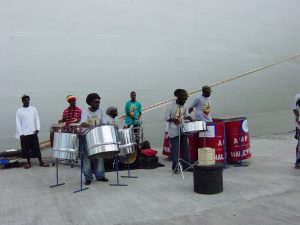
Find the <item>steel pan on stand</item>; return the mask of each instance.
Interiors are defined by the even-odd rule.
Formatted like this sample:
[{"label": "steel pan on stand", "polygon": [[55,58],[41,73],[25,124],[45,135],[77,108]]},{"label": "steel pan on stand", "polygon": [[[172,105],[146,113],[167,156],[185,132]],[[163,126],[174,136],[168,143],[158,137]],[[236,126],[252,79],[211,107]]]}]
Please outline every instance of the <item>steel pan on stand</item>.
[{"label": "steel pan on stand", "polygon": [[87,148],[88,157],[91,159],[104,158],[109,158],[113,156],[118,154],[120,152],[118,144],[119,144],[118,135],[115,126],[111,125],[103,125],[93,128],[87,132],[86,131],[85,137]]},{"label": "steel pan on stand", "polygon": [[202,121],[191,121],[193,122],[189,122],[183,123],[182,128],[184,133],[196,133],[200,131],[205,131],[207,129],[206,126],[206,122]]},{"label": "steel pan on stand", "polygon": [[53,147],[54,135],[55,132],[65,132],[66,130],[65,123],[61,123],[63,124],[52,124],[50,130],[50,141],[51,147]]},{"label": "steel pan on stand", "polygon": [[55,132],[54,135],[54,139],[52,153],[52,157],[55,158],[59,159],[76,160],[78,156],[78,154],[79,142],[76,134],[66,133]]},{"label": "steel pan on stand", "polygon": [[118,131],[119,135],[120,143],[119,147],[120,149],[120,154],[121,156],[125,156],[132,153],[136,151],[134,144],[135,146],[135,144],[133,132],[131,128],[126,128],[128,129],[121,129]]},{"label": "steel pan on stand", "polygon": [[[190,122],[186,122],[182,124],[178,127],[179,132],[179,136],[178,153],[178,161],[174,170],[175,172],[177,168],[181,173],[183,180],[184,178],[182,166],[180,160],[180,141],[181,133],[188,134],[192,134],[197,133],[201,131],[205,131],[206,129],[206,122],[202,121],[192,121]],[[193,164],[189,163],[191,162],[186,162],[185,160],[181,159],[181,161],[182,161],[190,166],[185,169],[185,171],[188,170],[198,163],[198,161],[197,161]]]}]

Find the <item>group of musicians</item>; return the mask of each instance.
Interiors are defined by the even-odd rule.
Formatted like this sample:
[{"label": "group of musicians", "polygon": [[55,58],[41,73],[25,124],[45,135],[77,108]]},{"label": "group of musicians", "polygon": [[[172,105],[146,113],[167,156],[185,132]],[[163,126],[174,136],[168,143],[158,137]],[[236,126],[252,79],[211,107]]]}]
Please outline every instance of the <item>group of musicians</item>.
[{"label": "group of musicians", "polygon": [[[212,121],[210,114],[210,95],[212,91],[209,86],[202,86],[202,95],[195,98],[189,108],[184,107],[189,95],[185,89],[177,89],[173,92],[176,99],[167,106],[165,114],[165,119],[169,124],[168,129],[169,139],[171,144],[170,148],[172,155],[172,168],[175,174],[179,172],[175,168],[178,161],[178,150],[180,145],[183,152],[183,158],[185,162],[190,162],[189,147],[186,135],[177,128],[186,120],[193,121],[193,120]],[[30,99],[29,95],[23,95],[22,100],[23,106],[17,110],[16,117],[16,128],[17,132],[16,137],[20,138],[21,142],[22,157],[27,159],[27,164],[23,167],[28,170],[31,166],[30,158],[38,158],[40,163],[39,165],[43,167],[48,167],[49,165],[42,161],[39,145],[38,137],[37,135],[40,129],[40,123],[38,113],[35,107],[29,105]],[[89,93],[86,98],[86,102],[89,107],[82,111],[76,104],[76,97],[73,95],[68,95],[67,98],[69,105],[63,112],[62,117],[58,122],[68,125],[75,123],[79,123],[82,128],[89,128],[103,124],[117,124],[116,119],[118,115],[118,111],[116,107],[112,106],[108,107],[105,114],[100,105],[100,96],[96,93]],[[104,159],[90,159],[84,150],[83,165],[83,171],[85,178],[85,184],[90,185],[93,179],[93,172],[97,181],[107,182],[108,180],[105,176]],[[125,105],[125,128],[134,127],[139,127],[141,123],[142,107],[141,103],[136,100],[136,91],[130,92],[130,99]],[[193,118],[189,115],[195,108],[195,117]],[[188,165],[184,163],[183,168],[185,169]]]}]

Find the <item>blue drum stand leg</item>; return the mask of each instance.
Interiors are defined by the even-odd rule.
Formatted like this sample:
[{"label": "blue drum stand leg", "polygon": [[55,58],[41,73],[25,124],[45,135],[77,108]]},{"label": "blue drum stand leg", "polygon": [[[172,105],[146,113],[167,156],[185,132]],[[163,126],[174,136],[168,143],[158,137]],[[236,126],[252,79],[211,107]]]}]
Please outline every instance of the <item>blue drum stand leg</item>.
[{"label": "blue drum stand leg", "polygon": [[120,184],[119,181],[118,165],[119,163],[118,155],[114,156],[114,161],[113,166],[116,172],[117,176],[117,184],[110,184],[110,186],[129,186],[126,184]]},{"label": "blue drum stand leg", "polygon": [[128,176],[122,176],[120,177],[127,178],[139,178],[136,176],[131,176],[130,171],[130,167],[128,157],[129,159],[129,155],[127,155],[126,158],[127,162]]},{"label": "blue drum stand leg", "polygon": [[66,184],[64,183],[60,183],[59,185],[58,180],[58,158],[56,158],[56,184],[54,185],[49,186],[50,188],[60,186]]},{"label": "blue drum stand leg", "polygon": [[79,153],[81,162],[80,165],[80,189],[73,192],[74,193],[80,192],[89,189],[86,187],[87,188],[82,188],[82,181],[83,165],[83,142],[84,136],[79,136]]},{"label": "blue drum stand leg", "polygon": [[223,129],[224,137],[224,141],[223,146],[224,144],[223,153],[224,161],[223,168],[226,169],[230,167],[227,165],[227,146],[226,148],[227,144],[226,139],[227,138],[226,133],[226,131],[225,124]]},{"label": "blue drum stand leg", "polygon": [[[244,164],[242,161],[243,152],[242,149],[242,142],[240,138],[239,143],[239,164],[233,166],[236,167],[247,167],[248,165],[249,164]],[[244,136],[244,132],[242,126],[242,122],[241,120],[240,127],[240,137],[241,139],[243,134]]]}]

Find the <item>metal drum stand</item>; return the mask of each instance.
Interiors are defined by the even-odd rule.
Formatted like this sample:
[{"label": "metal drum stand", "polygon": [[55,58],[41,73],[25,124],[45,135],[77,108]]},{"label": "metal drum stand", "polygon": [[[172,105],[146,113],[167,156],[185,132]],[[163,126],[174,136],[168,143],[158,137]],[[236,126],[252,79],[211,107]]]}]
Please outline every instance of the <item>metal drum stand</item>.
[{"label": "metal drum stand", "polygon": [[[79,141],[79,153],[80,163],[81,161],[80,166],[80,189],[73,192],[74,193],[80,192],[88,189],[88,187],[84,188],[81,186],[83,186],[82,183],[82,178],[83,168],[83,164],[84,148],[84,140],[86,133],[81,134],[83,135],[78,135]],[[87,130],[87,133],[89,130],[91,129]]]},{"label": "metal drum stand", "polygon": [[64,183],[58,183],[58,158],[56,158],[56,184],[54,185],[49,186],[50,188],[60,186],[66,184]]},{"label": "metal drum stand", "polygon": [[119,170],[118,169],[119,159],[118,155],[115,155],[114,158],[113,166],[116,172],[117,176],[117,183],[115,184],[110,184],[110,186],[129,186],[126,184],[120,184],[119,181],[119,172],[118,174]]}]

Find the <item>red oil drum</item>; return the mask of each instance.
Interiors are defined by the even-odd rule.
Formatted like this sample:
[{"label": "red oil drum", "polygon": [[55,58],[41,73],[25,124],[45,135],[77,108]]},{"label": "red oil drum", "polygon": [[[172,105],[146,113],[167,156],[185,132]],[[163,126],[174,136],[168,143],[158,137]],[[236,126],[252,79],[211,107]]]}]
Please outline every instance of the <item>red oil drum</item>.
[{"label": "red oil drum", "polygon": [[187,135],[188,139],[189,146],[190,150],[190,161],[193,162],[197,161],[198,159],[198,154],[199,138],[199,134],[198,132],[196,133],[192,133]]},{"label": "red oil drum", "polygon": [[[228,119],[224,120],[225,124],[226,132],[226,137],[227,155],[228,161],[238,161],[250,158],[251,157],[250,146],[250,141],[249,136],[247,119],[244,117],[239,117],[241,118],[236,118]],[[239,156],[242,151],[242,157]]]},{"label": "red oil drum", "polygon": [[167,156],[171,156],[170,147],[169,139],[168,136],[168,132],[165,132],[163,143],[163,154]]},{"label": "red oil drum", "polygon": [[207,129],[207,131],[199,133],[199,148],[207,147],[214,148],[215,150],[215,154],[216,162],[224,163],[224,141],[225,123],[221,120],[214,120],[214,122],[208,122],[206,123]]}]

